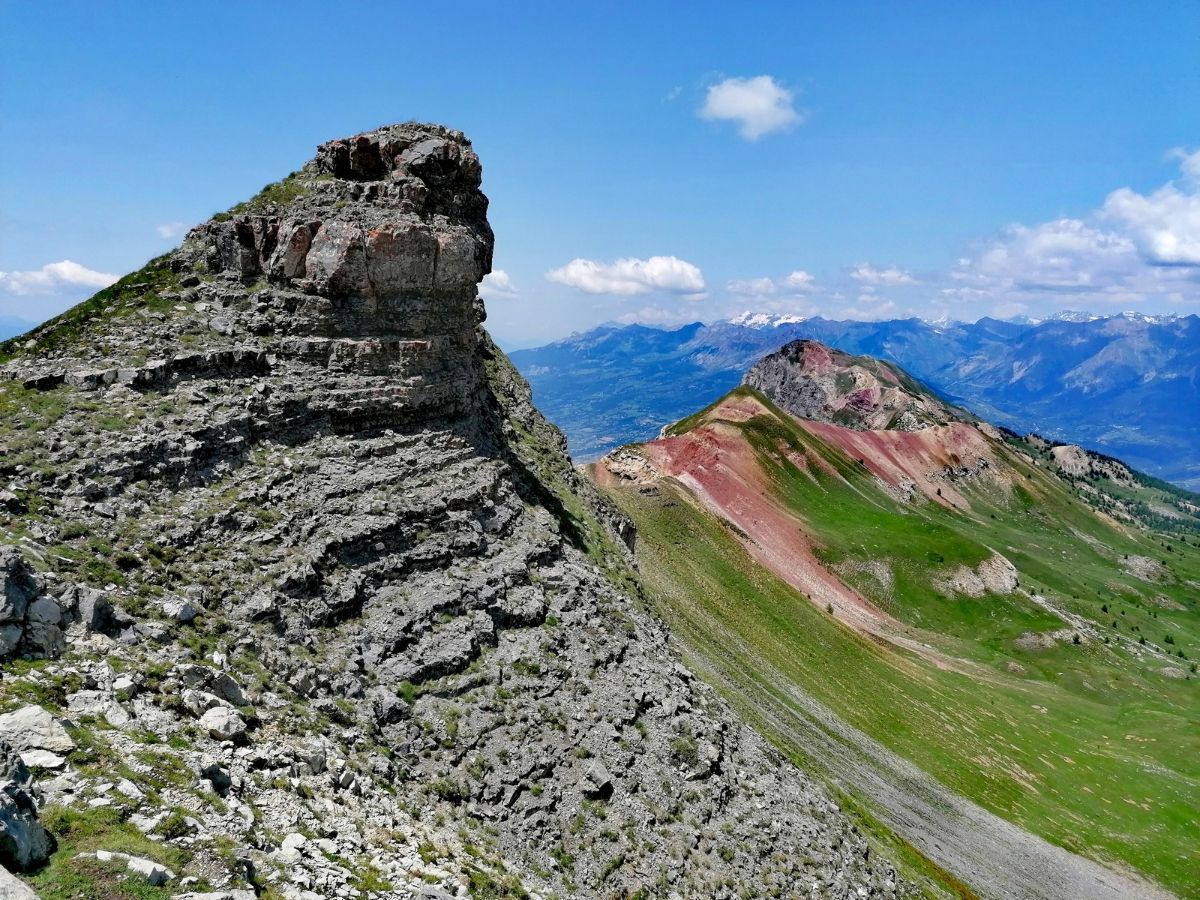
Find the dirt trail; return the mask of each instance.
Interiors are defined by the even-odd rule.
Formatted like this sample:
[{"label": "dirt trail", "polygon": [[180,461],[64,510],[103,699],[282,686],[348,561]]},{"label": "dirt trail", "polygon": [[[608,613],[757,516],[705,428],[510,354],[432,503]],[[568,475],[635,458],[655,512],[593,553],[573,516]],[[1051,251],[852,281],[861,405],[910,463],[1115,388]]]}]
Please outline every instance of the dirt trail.
[{"label": "dirt trail", "polygon": [[[749,702],[735,704],[748,711],[756,726],[767,735],[774,735],[810,759],[832,783],[868,801],[874,815],[936,863],[967,884],[981,896],[998,900],[1171,900],[1175,895],[1132,874],[1121,874],[1051,844],[954,793],[932,777],[843,720],[778,672],[766,688],[759,677],[736,680],[703,657],[688,651],[688,663],[726,693],[744,697]],[[724,635],[729,663],[761,657],[732,634]]]}]

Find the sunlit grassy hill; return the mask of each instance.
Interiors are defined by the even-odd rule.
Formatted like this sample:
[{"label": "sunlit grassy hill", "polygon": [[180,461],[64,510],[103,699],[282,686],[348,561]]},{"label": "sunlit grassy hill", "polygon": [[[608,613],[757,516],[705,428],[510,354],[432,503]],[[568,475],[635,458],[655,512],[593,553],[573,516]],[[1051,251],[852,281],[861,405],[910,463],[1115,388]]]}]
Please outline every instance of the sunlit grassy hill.
[{"label": "sunlit grassy hill", "polygon": [[909,432],[859,431],[794,418],[752,388],[740,387],[707,409],[675,425],[661,440],[625,448],[591,467],[593,476],[638,525],[637,559],[657,610],[686,642],[697,663],[775,740],[801,756],[812,749],[781,723],[797,712],[796,687],[965,797],[1058,845],[1114,866],[1139,871],[1183,896],[1195,895],[1200,874],[1200,677],[1200,537],[1195,534],[1197,498],[1119,469],[1089,468],[1069,477],[1049,444],[962,421]]}]

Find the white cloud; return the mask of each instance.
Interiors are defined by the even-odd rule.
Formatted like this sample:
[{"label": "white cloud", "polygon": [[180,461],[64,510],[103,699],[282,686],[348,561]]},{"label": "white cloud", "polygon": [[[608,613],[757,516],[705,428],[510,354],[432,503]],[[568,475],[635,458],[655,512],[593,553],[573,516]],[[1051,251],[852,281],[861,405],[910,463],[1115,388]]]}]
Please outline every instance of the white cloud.
[{"label": "white cloud", "polygon": [[45,265],[38,270],[10,272],[0,271],[0,292],[19,295],[42,294],[54,293],[65,289],[81,287],[95,289],[107,287],[117,280],[117,276],[89,269],[70,259]]},{"label": "white cloud", "polygon": [[1032,227],[1017,224],[1007,228],[975,257],[962,261],[952,277],[969,285],[978,285],[983,288],[1057,292],[1101,292],[1123,286],[1129,275],[1139,267],[1136,248],[1129,238],[1117,233],[1101,230],[1077,219],[1063,218]]},{"label": "white cloud", "polygon": [[1038,313],[1052,312],[1069,293],[1073,306],[1089,301],[1124,307],[1169,304],[1173,306],[1200,304],[1200,151],[1175,151],[1170,155],[1180,160],[1181,177],[1145,195],[1126,187],[1111,192],[1094,214],[1081,218],[1062,218],[1031,226],[1014,224],[979,246],[973,255],[961,259],[949,277],[956,286],[943,292],[966,302],[990,302],[998,313],[1035,308]]},{"label": "white cloud", "polygon": [[546,279],[592,294],[632,295],[661,292],[689,295],[688,299],[698,299],[705,288],[703,274],[697,266],[673,256],[654,256],[647,259],[624,258],[608,264],[580,258],[572,260],[564,266],[546,273]]},{"label": "white cloud", "polygon": [[806,293],[816,290],[816,278],[803,270],[795,270],[777,281],[767,277],[763,277],[741,280],[731,280],[726,283],[726,289],[729,293],[745,297],[765,297],[780,292],[793,294]]},{"label": "white cloud", "polygon": [[1173,183],[1165,185],[1148,195],[1142,195],[1127,187],[1119,189],[1108,196],[1100,212],[1101,219],[1121,224],[1146,261],[1155,265],[1200,265],[1200,150],[1189,154],[1176,151],[1184,178],[1184,188]]},{"label": "white cloud", "polygon": [[788,289],[799,292],[806,292],[814,290],[816,286],[816,281],[814,276],[807,272],[802,270],[795,270],[786,276],[783,280],[783,285]]},{"label": "white cloud", "polygon": [[1179,159],[1181,171],[1185,179],[1200,188],[1200,150],[1189,151],[1182,147],[1172,148],[1168,154],[1168,158]]},{"label": "white cloud", "polygon": [[654,306],[650,306],[620,315],[616,321],[622,324],[638,324],[669,327],[679,326],[695,321],[697,317],[692,309],[679,307],[669,308]]},{"label": "white cloud", "polygon": [[908,272],[895,266],[877,267],[867,263],[856,265],[849,273],[850,278],[862,284],[874,286],[893,286],[918,284],[917,280]]},{"label": "white cloud", "polygon": [[1005,301],[996,305],[993,309],[991,314],[994,318],[1005,319],[1021,316],[1028,312],[1029,305],[1015,301]]},{"label": "white cloud", "polygon": [[766,296],[775,292],[776,286],[772,279],[765,277],[745,280],[732,280],[727,282],[726,291],[741,296]]},{"label": "white cloud", "polygon": [[157,225],[155,229],[158,234],[162,239],[167,240],[175,238],[185,233],[189,227],[186,223],[176,221]]},{"label": "white cloud", "polygon": [[519,294],[509,275],[504,270],[496,269],[484,276],[479,286],[479,294],[486,299],[507,299],[516,298]]},{"label": "white cloud", "polygon": [[793,107],[793,92],[785,88],[767,74],[749,78],[729,78],[709,87],[699,114],[705,120],[729,120],[739,123],[739,133],[744,139],[752,141],[770,133],[785,129],[802,121],[804,116]]}]

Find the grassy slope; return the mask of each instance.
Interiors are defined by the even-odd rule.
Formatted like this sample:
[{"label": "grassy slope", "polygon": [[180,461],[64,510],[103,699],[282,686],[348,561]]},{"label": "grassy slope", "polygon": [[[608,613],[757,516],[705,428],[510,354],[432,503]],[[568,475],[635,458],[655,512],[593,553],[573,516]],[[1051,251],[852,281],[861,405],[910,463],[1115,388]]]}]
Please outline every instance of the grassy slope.
[{"label": "grassy slope", "polygon": [[[895,575],[891,590],[867,575],[847,578],[931,645],[981,664],[980,678],[948,672],[852,633],[755,563],[728,529],[693,503],[681,487],[667,482],[658,496],[618,489],[616,501],[638,523],[640,567],[659,611],[698,655],[736,680],[769,688],[781,675],[801,686],[855,725],[979,804],[1071,850],[1136,868],[1184,895],[1194,892],[1200,867],[1195,810],[1200,804],[1199,680],[1164,678],[1165,655],[1138,657],[1151,645],[1189,657],[1172,663],[1186,672],[1200,655],[1200,617],[1197,613],[1200,551],[1177,540],[1112,528],[1072,495],[1069,485],[1002,449],[1016,479],[1011,491],[981,479],[964,488],[974,508],[968,516],[927,503],[903,506],[881,491],[864,469],[784,416],[761,416],[739,425],[786,504],[801,514],[828,565],[884,560]],[[1085,616],[1112,642],[1060,643],[1050,650],[1021,651],[1012,640],[1024,631],[1050,631],[1065,625],[1022,596],[949,599],[930,587],[937,574],[958,562],[971,565],[990,555],[990,547],[1002,552],[1019,568],[1022,584],[1071,612]],[[1125,553],[1168,560],[1171,582],[1151,585],[1123,572],[1119,560]],[[779,452],[782,447],[833,463],[837,476],[810,465],[814,477],[801,474]],[[734,635],[758,651],[754,658],[729,654],[723,635]],[[682,431],[703,421],[701,415],[681,424]],[[774,691],[775,703],[788,704],[785,693]]]}]

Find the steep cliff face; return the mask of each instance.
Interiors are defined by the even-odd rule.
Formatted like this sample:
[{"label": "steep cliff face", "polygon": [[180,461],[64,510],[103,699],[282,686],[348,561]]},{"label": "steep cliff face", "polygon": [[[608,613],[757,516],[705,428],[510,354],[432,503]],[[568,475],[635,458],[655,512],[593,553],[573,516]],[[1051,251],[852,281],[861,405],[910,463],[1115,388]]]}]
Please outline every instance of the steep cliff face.
[{"label": "steep cliff face", "polygon": [[325,144],[302,170],[189,233],[184,245],[34,333],[3,345],[0,389],[5,571],[22,603],[3,625],[4,649],[52,660],[6,667],[0,698],[9,709],[31,701],[68,720],[72,751],[35,759],[59,850],[31,882],[52,897],[69,870],[104,885],[143,875],[118,873],[98,851],[133,849],[169,871],[167,882],[295,896],[521,896],[525,890],[575,896],[897,895],[904,888],[822,790],[773,752],[681,664],[662,626],[642,611],[630,554],[631,528],[569,465],[562,436],[533,409],[527,387],[484,332],[476,284],[490,268],[492,244],[478,158],[460,132],[408,123]]}]

